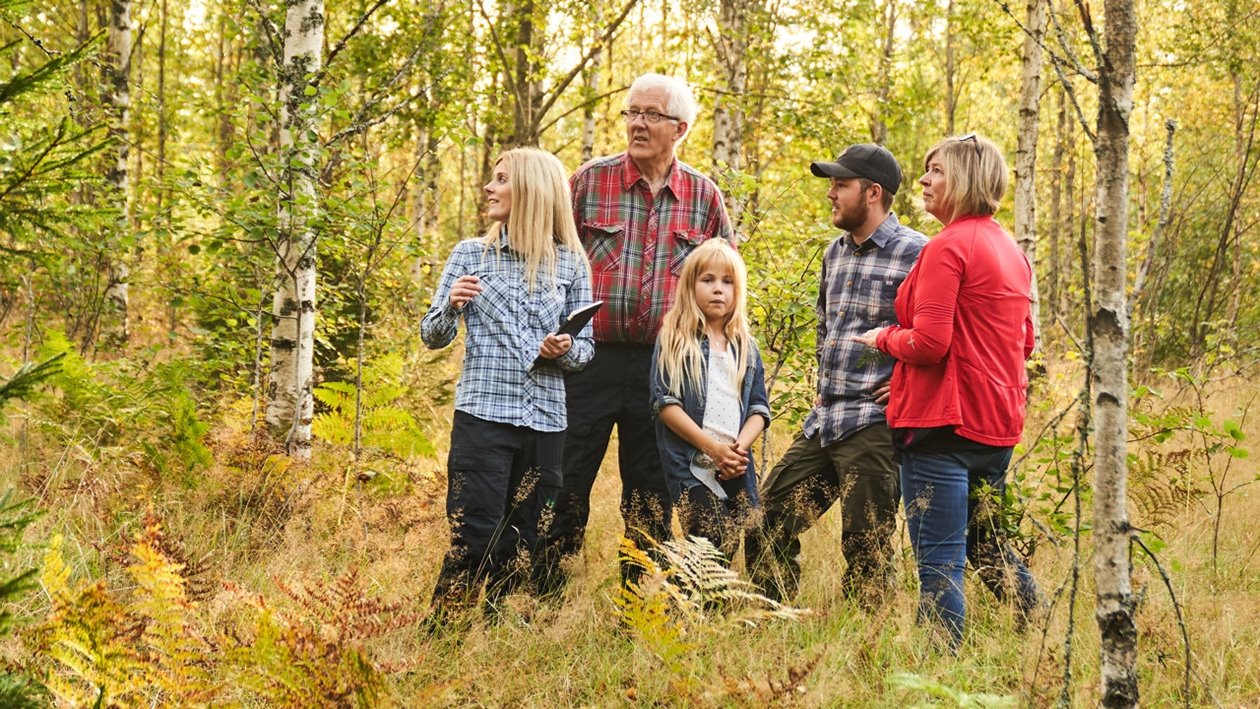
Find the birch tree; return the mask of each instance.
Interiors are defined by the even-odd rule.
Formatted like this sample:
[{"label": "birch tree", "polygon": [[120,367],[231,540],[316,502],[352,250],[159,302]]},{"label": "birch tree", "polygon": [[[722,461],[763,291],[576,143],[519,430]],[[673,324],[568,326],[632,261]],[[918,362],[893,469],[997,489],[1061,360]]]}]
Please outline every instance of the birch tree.
[{"label": "birch tree", "polygon": [[278,221],[276,287],[273,304],[273,321],[266,421],[273,434],[283,437],[287,451],[298,460],[308,460],[310,453],[310,430],[313,413],[312,388],[316,282],[316,237],[313,225],[317,209],[316,181],[319,169],[320,147],[315,129],[317,88],[315,81],[321,66],[325,27],[323,0],[291,0],[287,5],[280,77],[280,123],[279,146],[282,158]]},{"label": "birch tree", "polygon": [[1096,299],[1089,323],[1094,339],[1093,381],[1096,452],[1094,496],[1095,571],[1097,594],[1095,614],[1100,634],[1102,702],[1103,707],[1132,707],[1138,705],[1137,659],[1137,631],[1134,618],[1135,604],[1131,583],[1130,539],[1133,532],[1127,512],[1127,418],[1129,319],[1127,299],[1127,253],[1129,120],[1133,104],[1137,23],[1132,0],[1105,0],[1105,49],[1096,32],[1086,6],[1082,5],[1082,17],[1097,58],[1098,107],[1095,152],[1097,164],[1095,243],[1093,268]]},{"label": "birch tree", "polygon": [[[712,162],[715,173],[733,176],[738,174],[742,166],[741,158],[744,128],[744,113],[742,104],[747,86],[747,63],[746,58],[748,38],[747,22],[750,0],[721,0],[717,21],[718,33],[713,40],[718,61],[721,86],[715,99],[714,112]],[[722,193],[731,222],[738,227],[742,217],[742,201],[739,190],[728,187]]]},{"label": "birch tree", "polygon": [[110,133],[115,149],[112,164],[107,173],[107,181],[116,207],[119,213],[115,227],[115,239],[108,255],[110,263],[106,296],[120,318],[118,336],[125,342],[129,337],[129,268],[126,262],[126,249],[120,245],[128,228],[128,166],[130,147],[127,127],[130,113],[130,87],[132,48],[130,0],[111,0],[108,30],[108,43],[110,59],[106,71],[109,81],[109,102],[111,110]]},{"label": "birch tree", "polygon": [[1015,239],[1033,267],[1032,293],[1032,320],[1038,326],[1036,333],[1038,347],[1041,340],[1040,301],[1036,276],[1036,165],[1039,122],[1039,101],[1041,89],[1042,47],[1047,21],[1047,0],[1027,0],[1027,23],[1021,65],[1021,92],[1018,116],[1019,120],[1015,168],[1014,198],[1015,220]]}]

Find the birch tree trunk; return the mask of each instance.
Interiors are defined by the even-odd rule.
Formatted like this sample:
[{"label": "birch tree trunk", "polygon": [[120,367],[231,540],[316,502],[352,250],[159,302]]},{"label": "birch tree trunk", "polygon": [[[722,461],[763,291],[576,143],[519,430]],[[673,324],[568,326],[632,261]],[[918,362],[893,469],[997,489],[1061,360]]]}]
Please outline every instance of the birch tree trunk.
[{"label": "birch tree trunk", "polygon": [[130,73],[132,50],[130,0],[111,0],[108,36],[110,60],[107,71],[110,82],[110,101],[112,110],[110,135],[115,147],[114,163],[108,171],[107,178],[119,215],[115,225],[116,233],[115,243],[109,255],[110,263],[106,297],[120,318],[118,335],[125,343],[129,338],[129,268],[126,262],[127,249],[119,245],[120,237],[126,233],[129,224],[128,169],[130,150],[128,130],[130,111]]},{"label": "birch tree trunk", "polygon": [[[1051,205],[1049,251],[1047,302],[1051,311],[1050,320],[1056,320],[1061,310],[1060,305],[1061,271],[1061,245],[1070,229],[1070,221],[1068,230],[1064,230],[1064,197],[1063,180],[1066,137],[1067,107],[1066,92],[1060,89],[1057,93],[1058,97],[1057,123],[1055,133],[1055,142],[1051,168]],[[1067,200],[1071,200],[1070,193]]]},{"label": "birch tree trunk", "polygon": [[283,64],[280,71],[280,124],[279,145],[283,161],[278,221],[276,288],[273,304],[273,323],[266,421],[274,436],[282,436],[288,453],[298,460],[310,459],[310,432],[313,409],[312,393],[316,279],[316,236],[312,227],[317,209],[316,186],[319,146],[315,132],[317,86],[312,83],[321,64],[325,25],[323,0],[289,0],[286,13]]},{"label": "birch tree trunk", "polygon": [[[748,0],[721,0],[718,18],[719,34],[715,44],[724,82],[715,99],[712,160],[715,173],[733,178],[742,168],[741,158],[744,124],[743,103],[747,81],[747,45],[746,16],[748,9]],[[738,229],[742,216],[741,190],[728,184],[722,193],[731,223]]]},{"label": "birch tree trunk", "polygon": [[1036,211],[1036,166],[1039,125],[1039,101],[1041,88],[1042,44],[1047,22],[1047,0],[1027,0],[1027,32],[1025,36],[1021,66],[1021,95],[1019,109],[1019,123],[1015,167],[1014,201],[1015,217],[1015,239],[1034,269],[1030,295],[1032,320],[1035,325],[1036,347],[1040,349],[1043,328],[1041,323],[1039,290],[1037,278],[1036,238],[1037,234]]},{"label": "birch tree trunk", "polygon": [[[581,161],[583,165],[594,158],[594,151],[596,127],[596,111],[598,103],[596,98],[599,94],[600,70],[603,57],[603,48],[601,44],[594,52],[588,65],[584,71],[584,99],[586,103],[583,109],[583,127],[581,137]],[[602,4],[597,3],[593,9],[596,14],[596,23],[602,26],[603,20]]]},{"label": "birch tree trunk", "polygon": [[946,102],[945,109],[946,118],[945,135],[955,135],[955,119],[957,108],[957,90],[955,85],[957,70],[956,53],[954,47],[955,30],[954,17],[954,0],[949,0],[946,9],[945,63],[944,76],[946,86],[945,97]]},{"label": "birch tree trunk", "polygon": [[1139,694],[1136,669],[1137,631],[1134,619],[1135,604],[1131,584],[1130,540],[1132,532],[1127,513],[1127,465],[1126,461],[1129,321],[1126,287],[1129,117],[1132,109],[1135,74],[1135,43],[1137,24],[1132,0],[1106,0],[1104,6],[1106,47],[1100,60],[1098,74],[1099,102],[1095,151],[1097,164],[1095,255],[1093,267],[1097,300],[1090,322],[1096,348],[1093,365],[1096,451],[1094,530],[1096,542],[1094,562],[1097,588],[1096,619],[1100,633],[1102,702],[1103,707],[1137,707]]}]

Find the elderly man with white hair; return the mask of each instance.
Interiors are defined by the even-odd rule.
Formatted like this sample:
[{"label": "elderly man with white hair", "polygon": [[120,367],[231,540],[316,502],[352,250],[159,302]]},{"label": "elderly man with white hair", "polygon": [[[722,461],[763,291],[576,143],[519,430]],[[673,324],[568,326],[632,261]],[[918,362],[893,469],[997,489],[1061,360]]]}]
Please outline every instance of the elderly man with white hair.
[{"label": "elderly man with white hair", "polygon": [[[584,371],[569,374],[566,381],[569,422],[565,443],[562,486],[542,558],[536,561],[536,579],[544,594],[561,590],[566,577],[559,561],[581,550],[590,511],[590,494],[615,425],[618,431],[619,466],[622,483],[621,510],[627,537],[644,547],[643,534],[658,540],[669,538],[672,508],[658,454],[649,400],[651,354],[664,314],[671,303],[680,267],[693,248],[711,237],[736,241],[717,185],[674,156],[696,118],[697,105],[686,82],[657,74],[644,74],[631,85],[623,115],[626,127],[627,150],[586,163],[571,178],[574,219],[591,265],[594,298],[605,303],[594,319],[595,355]],[[635,577],[635,569],[622,565],[622,582]]]}]

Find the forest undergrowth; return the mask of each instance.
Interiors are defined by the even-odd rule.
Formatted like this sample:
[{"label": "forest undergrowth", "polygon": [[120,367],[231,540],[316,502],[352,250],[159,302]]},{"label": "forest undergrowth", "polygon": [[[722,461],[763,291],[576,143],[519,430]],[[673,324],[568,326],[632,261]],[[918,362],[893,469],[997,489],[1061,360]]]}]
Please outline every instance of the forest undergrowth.
[{"label": "forest undergrowth", "polygon": [[[848,602],[840,589],[839,521],[833,513],[805,536],[802,592],[792,608],[774,606],[739,579],[710,566],[694,580],[656,568],[638,599],[621,597],[615,571],[620,524],[616,472],[608,465],[597,486],[588,540],[562,601],[546,603],[515,595],[497,616],[456,632],[426,632],[427,600],[446,546],[443,406],[410,361],[382,368],[379,427],[402,426],[379,440],[412,440],[406,450],[320,442],[309,466],[297,466],[250,431],[255,402],[247,398],[199,399],[193,365],[157,356],[88,363],[51,337],[40,358],[64,352],[59,371],[1,408],[0,488],[12,490],[3,511],[5,601],[0,698],[11,688],[12,706],[766,706],[1089,706],[1097,703],[1097,631],[1093,619],[1088,451],[1083,451],[1078,519],[1072,483],[1077,369],[1056,367],[1036,384],[1027,436],[1012,472],[1011,528],[1049,600],[1045,614],[1029,629],[969,578],[967,640],[957,657],[940,652],[914,618],[917,582],[903,527],[899,532],[898,587],[874,610]],[[1177,372],[1152,375],[1134,394],[1131,496],[1140,543],[1134,547],[1142,695],[1147,706],[1255,706],[1260,703],[1260,546],[1255,463],[1246,457],[1251,405],[1260,390],[1241,376],[1209,382]],[[780,423],[770,436],[771,461],[795,433]],[[672,552],[703,561],[705,548],[680,543]],[[389,410],[423,412],[408,424]]]}]

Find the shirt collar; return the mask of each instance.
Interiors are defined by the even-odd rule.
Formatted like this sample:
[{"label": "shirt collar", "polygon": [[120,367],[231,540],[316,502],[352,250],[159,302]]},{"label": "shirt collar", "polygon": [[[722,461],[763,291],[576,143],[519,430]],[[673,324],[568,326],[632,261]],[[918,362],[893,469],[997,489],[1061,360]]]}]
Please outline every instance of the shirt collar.
[{"label": "shirt collar", "polygon": [[[683,176],[676,155],[671,161],[664,186],[669,189],[676,198],[684,191]],[[641,180],[646,181],[638,167],[626,151],[623,155],[623,189],[630,189]]]},{"label": "shirt collar", "polygon": [[856,251],[866,251],[884,248],[892,237],[896,234],[900,226],[895,214],[890,212],[888,216],[860,246],[855,245],[851,232],[844,234],[847,244]]},{"label": "shirt collar", "polygon": [[508,237],[507,225],[503,224],[500,231],[498,244],[498,248],[502,251],[508,251],[510,248]]}]

